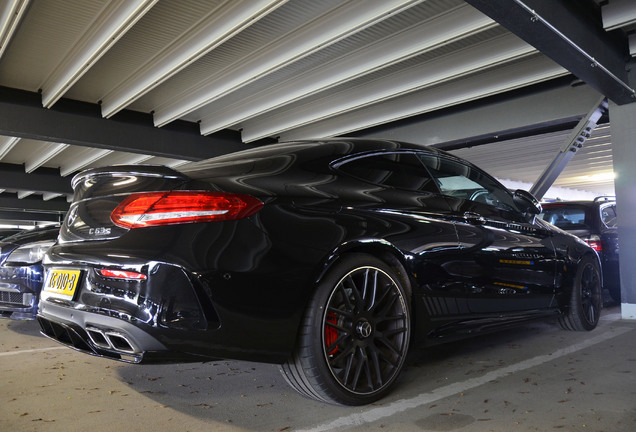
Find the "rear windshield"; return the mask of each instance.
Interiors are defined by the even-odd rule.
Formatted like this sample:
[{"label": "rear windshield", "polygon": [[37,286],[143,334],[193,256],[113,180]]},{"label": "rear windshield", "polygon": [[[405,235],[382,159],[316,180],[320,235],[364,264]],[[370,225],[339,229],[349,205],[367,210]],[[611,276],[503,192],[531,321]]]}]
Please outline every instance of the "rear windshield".
[{"label": "rear windshield", "polygon": [[591,214],[591,208],[587,208],[584,206],[574,206],[570,205],[566,206],[560,206],[545,206],[542,213],[538,216],[542,219],[564,230],[570,230],[589,229],[592,227]]}]

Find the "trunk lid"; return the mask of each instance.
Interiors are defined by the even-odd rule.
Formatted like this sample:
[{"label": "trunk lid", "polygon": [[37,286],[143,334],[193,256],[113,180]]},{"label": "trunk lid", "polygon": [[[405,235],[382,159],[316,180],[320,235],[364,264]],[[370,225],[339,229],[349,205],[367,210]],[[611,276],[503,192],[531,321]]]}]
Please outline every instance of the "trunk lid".
[{"label": "trunk lid", "polygon": [[75,176],[72,181],[74,192],[73,200],[60,231],[59,242],[69,242],[107,240],[119,237],[129,230],[113,224],[110,216],[113,210],[132,193],[141,192],[168,191],[182,188],[191,181],[189,177],[173,169],[162,166],[155,166],[121,165],[123,166],[90,169]]}]

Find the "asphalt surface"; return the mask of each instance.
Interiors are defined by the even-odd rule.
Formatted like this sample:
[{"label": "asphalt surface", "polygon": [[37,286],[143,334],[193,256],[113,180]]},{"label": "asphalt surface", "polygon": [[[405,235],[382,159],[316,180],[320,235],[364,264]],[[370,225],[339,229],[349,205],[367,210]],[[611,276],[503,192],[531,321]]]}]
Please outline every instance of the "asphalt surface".
[{"label": "asphalt surface", "polygon": [[363,407],[344,407],[322,404],[302,397],[288,387],[275,365],[230,361],[169,365],[132,365],[86,355],[64,347],[39,335],[37,322],[0,320],[0,432],[37,431],[219,431],[438,431],[583,431],[632,432],[636,430],[636,321],[621,321],[619,305],[605,307],[598,329],[588,333],[565,332],[552,322],[532,323],[516,329],[412,352],[400,380],[391,395],[377,404]]}]

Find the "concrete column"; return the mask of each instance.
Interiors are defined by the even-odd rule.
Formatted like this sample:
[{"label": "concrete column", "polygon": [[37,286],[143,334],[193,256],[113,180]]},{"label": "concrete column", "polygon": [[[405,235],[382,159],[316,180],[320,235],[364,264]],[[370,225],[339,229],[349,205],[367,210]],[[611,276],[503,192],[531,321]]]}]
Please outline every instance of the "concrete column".
[{"label": "concrete column", "polygon": [[617,199],[618,222],[619,228],[619,243],[622,314],[623,319],[636,320],[636,103],[629,104],[620,106],[610,102],[609,112],[611,124],[613,160],[615,176],[615,188]]}]

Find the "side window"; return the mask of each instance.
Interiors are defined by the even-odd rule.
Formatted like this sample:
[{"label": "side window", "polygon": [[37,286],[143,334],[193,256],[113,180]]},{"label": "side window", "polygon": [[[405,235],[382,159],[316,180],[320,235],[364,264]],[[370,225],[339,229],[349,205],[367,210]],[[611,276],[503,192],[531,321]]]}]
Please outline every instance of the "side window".
[{"label": "side window", "polygon": [[553,205],[544,206],[543,212],[538,216],[542,219],[558,227],[566,230],[581,229],[591,229],[591,216],[589,213],[589,209],[584,206],[574,205],[569,205],[555,204]]},{"label": "side window", "polygon": [[606,226],[610,228],[617,227],[617,220],[616,205],[611,205],[601,208],[601,220]]},{"label": "side window", "polygon": [[386,187],[424,192],[438,192],[433,181],[417,157],[412,153],[401,152],[403,153],[386,153],[367,155],[348,160],[335,165],[336,169],[346,174],[368,182]]},{"label": "side window", "polygon": [[485,173],[471,166],[441,156],[421,154],[420,158],[431,173],[441,191],[444,195],[489,205],[502,209],[512,211],[517,211],[511,195],[505,188]]}]

